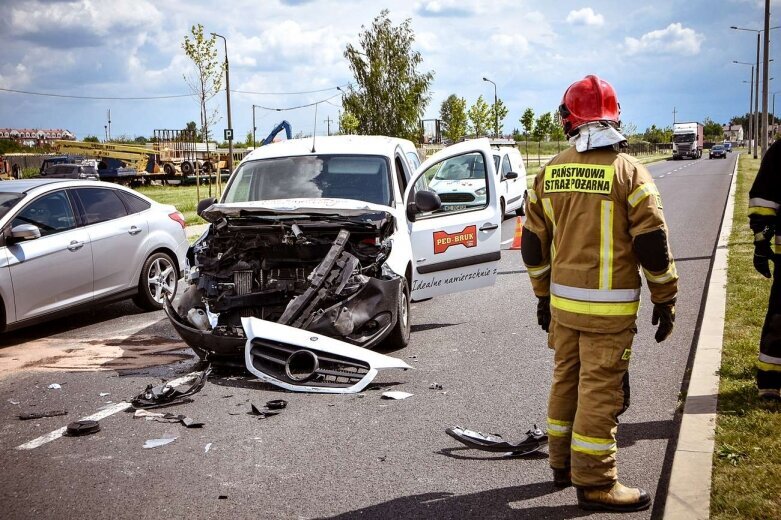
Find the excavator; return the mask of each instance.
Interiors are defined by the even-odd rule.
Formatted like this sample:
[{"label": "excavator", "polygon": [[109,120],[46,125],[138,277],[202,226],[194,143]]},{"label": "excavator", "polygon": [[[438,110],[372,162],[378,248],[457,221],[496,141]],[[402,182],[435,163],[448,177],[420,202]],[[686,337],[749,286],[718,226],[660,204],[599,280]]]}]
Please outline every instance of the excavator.
[{"label": "excavator", "polygon": [[260,146],[271,144],[276,136],[278,134],[284,129],[286,133],[286,139],[292,139],[292,128],[290,124],[287,120],[283,120],[273,129],[265,139],[260,142]]}]

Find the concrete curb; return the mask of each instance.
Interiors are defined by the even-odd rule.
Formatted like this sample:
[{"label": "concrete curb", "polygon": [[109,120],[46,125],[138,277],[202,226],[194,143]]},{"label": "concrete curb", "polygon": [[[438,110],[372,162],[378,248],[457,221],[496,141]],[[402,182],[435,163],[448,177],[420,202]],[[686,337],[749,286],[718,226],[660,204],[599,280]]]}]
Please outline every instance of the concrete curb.
[{"label": "concrete curb", "polygon": [[734,170],[709,282],[704,312],[684,408],[679,437],[673,460],[668,492],[663,519],[669,520],[709,519],[710,501],[717,404],[719,389],[719,372],[721,359],[726,302],[727,268],[727,246],[732,227],[735,195],[739,158],[738,154]]}]

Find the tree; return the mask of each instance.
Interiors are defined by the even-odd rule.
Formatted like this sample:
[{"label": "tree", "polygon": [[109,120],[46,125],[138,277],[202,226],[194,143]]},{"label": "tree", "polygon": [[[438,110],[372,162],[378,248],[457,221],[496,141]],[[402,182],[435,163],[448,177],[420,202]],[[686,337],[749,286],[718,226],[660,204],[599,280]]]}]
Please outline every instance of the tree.
[{"label": "tree", "polygon": [[553,119],[551,113],[547,112],[540,115],[536,122],[533,134],[534,139],[539,142],[548,139],[553,129]]},{"label": "tree", "polygon": [[637,126],[633,123],[629,121],[621,121],[620,132],[626,137],[628,141],[636,140],[640,137],[637,133]]},{"label": "tree", "polygon": [[[190,32],[192,37],[185,35],[182,47],[188,57],[192,60],[196,70],[191,76],[183,75],[194,96],[198,99],[200,110],[200,131],[199,139],[208,142],[209,126],[217,120],[217,111],[209,112],[207,104],[221,89],[223,75],[225,68],[225,63],[217,58],[216,38],[213,34],[209,39],[204,37],[203,24],[192,25]],[[190,123],[186,129],[190,129]]]},{"label": "tree", "polygon": [[140,145],[144,145],[147,143],[147,139],[145,137],[141,136],[137,136],[134,140],[135,143]]},{"label": "tree", "polygon": [[498,122],[498,129],[496,137],[503,135],[503,122],[510,110],[506,107],[501,99],[497,99],[496,104],[492,104],[490,108],[490,112],[491,128],[494,128],[496,125],[497,120]]},{"label": "tree", "polygon": [[525,136],[526,144],[526,158],[528,163],[528,141],[529,135],[534,129],[535,116],[534,112],[532,108],[527,108],[524,112],[522,116],[519,121],[523,127]]},{"label": "tree", "polygon": [[672,130],[669,126],[662,129],[658,128],[654,125],[651,125],[651,127],[647,128],[643,135],[643,140],[647,141],[654,144],[664,143],[668,143],[672,141]]},{"label": "tree", "polygon": [[339,120],[339,133],[344,135],[357,134],[360,124],[359,120],[349,111],[345,111],[340,115]]},{"label": "tree", "polygon": [[202,140],[202,136],[198,130],[197,122],[193,121],[188,122],[183,130],[187,134],[193,135],[195,140],[200,141]]},{"label": "tree", "polygon": [[703,131],[705,139],[711,141],[719,141],[723,140],[723,136],[724,132],[721,124],[714,122],[710,117],[706,117],[703,121]]},{"label": "tree", "polygon": [[440,115],[442,131],[443,136],[452,143],[457,142],[466,135],[467,129],[466,100],[455,95],[451,94],[446,100],[442,102],[440,109]]},{"label": "tree", "polygon": [[418,68],[423,62],[419,52],[413,50],[414,34],[411,28],[411,20],[407,19],[398,26],[392,26],[388,9],[383,9],[373,21],[371,28],[362,27],[358,47],[348,44],[344,53],[356,81],[357,87],[351,86],[342,99],[343,108],[358,120],[357,133],[371,135],[383,135],[413,139],[419,135],[419,122],[430,99],[429,88],[433,78],[433,72],[419,72]]},{"label": "tree", "polygon": [[99,143],[100,141],[98,137],[93,135],[89,135],[84,137],[83,142],[90,142]]},{"label": "tree", "polygon": [[476,137],[481,137],[487,134],[488,129],[493,127],[493,120],[491,116],[491,110],[489,106],[485,101],[481,95],[480,95],[473,106],[469,108],[467,115],[471,123],[470,128],[471,133]]}]

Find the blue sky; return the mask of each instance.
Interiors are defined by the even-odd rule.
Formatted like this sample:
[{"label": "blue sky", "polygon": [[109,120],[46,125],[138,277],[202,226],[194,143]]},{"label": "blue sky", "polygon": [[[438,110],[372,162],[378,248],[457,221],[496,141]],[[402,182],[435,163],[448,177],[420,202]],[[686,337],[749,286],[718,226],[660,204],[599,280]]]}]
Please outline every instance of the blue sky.
[{"label": "blue sky", "polygon": [[[437,118],[441,102],[453,92],[472,104],[480,94],[491,101],[494,88],[481,77],[493,79],[509,111],[503,129],[511,131],[527,106],[538,113],[555,110],[567,85],[587,74],[597,74],[615,85],[622,107],[622,119],[642,130],[651,125],[670,126],[675,106],[679,121],[711,118],[721,123],[748,110],[750,66],[732,64],[732,60],[755,62],[756,38],[753,33],[730,30],[731,25],[762,28],[763,0],[639,1],[598,0],[545,2],[524,0],[451,0],[376,2],[347,0],[280,0],[213,2],[191,0],[79,0],[5,0],[0,23],[0,88],[68,95],[106,97],[141,97],[189,94],[183,75],[192,72],[192,65],[181,49],[181,41],[193,23],[227,36],[232,90],[268,94],[231,94],[233,128],[241,139],[252,127],[252,104],[283,109],[332,98],[318,107],[317,134],[326,133],[326,119],[336,120],[340,109],[336,87],[353,81],[342,51],[384,7],[396,24],[410,17],[425,70],[435,71],[427,118]],[[0,127],[67,128],[81,137],[91,134],[103,137],[107,109],[112,111],[112,135],[149,136],[155,128],[183,128],[187,121],[198,119],[198,102],[190,97],[155,100],[86,100],[36,96],[0,91]],[[313,107],[282,112],[255,108],[259,140],[282,119],[290,120],[295,132],[311,133],[316,121]],[[223,94],[212,102],[221,117],[217,129],[227,126]],[[778,80],[771,82],[770,92],[778,91],[781,113],[781,69]],[[769,76],[773,77],[778,66],[772,62]],[[771,59],[779,47],[771,41]],[[775,17],[770,25],[781,25],[781,17]],[[306,94],[279,94],[328,89]]]}]

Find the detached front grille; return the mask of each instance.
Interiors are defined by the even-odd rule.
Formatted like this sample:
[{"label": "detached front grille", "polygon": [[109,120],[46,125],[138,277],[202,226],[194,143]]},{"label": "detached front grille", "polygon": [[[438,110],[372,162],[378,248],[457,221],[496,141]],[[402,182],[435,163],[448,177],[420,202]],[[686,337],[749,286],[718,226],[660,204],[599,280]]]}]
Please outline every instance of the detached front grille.
[{"label": "detached front grille", "polygon": [[369,365],[364,362],[317,350],[264,339],[257,338],[252,340],[251,359],[254,368],[278,380],[291,384],[301,384],[314,387],[347,388],[356,384],[364,378],[370,369]]},{"label": "detached front grille", "polygon": [[467,193],[441,193],[439,195],[441,202],[445,203],[464,202],[471,202],[475,200],[474,195]]}]

